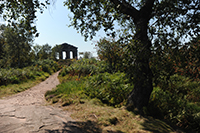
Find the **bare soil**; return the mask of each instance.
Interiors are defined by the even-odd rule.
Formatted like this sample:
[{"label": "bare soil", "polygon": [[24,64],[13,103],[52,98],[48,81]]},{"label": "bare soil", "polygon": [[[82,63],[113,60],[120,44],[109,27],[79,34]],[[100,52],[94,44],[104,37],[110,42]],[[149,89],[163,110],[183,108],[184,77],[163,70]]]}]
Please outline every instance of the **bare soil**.
[{"label": "bare soil", "polygon": [[80,133],[81,131],[76,124],[76,122],[70,117],[70,113],[66,111],[64,111],[60,108],[47,105],[44,96],[45,92],[54,88],[59,84],[59,81],[57,77],[59,72],[56,73],[52,75],[44,81],[28,90],[6,98],[0,99],[0,133],[36,133],[34,132],[43,133]]}]

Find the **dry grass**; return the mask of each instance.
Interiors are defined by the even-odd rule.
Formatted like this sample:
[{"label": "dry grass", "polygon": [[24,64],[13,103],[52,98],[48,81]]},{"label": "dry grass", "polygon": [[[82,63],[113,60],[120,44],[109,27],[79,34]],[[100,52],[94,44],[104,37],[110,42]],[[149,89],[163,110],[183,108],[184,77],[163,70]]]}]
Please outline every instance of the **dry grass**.
[{"label": "dry grass", "polygon": [[161,133],[166,133],[175,132],[171,127],[164,122],[150,117],[145,118],[128,111],[123,108],[115,108],[108,106],[104,105],[98,100],[92,99],[94,100],[84,100],[83,99],[81,103],[72,104],[62,108],[72,113],[71,117],[77,121],[77,123],[82,130],[86,133],[123,133],[152,133],[156,132]]}]

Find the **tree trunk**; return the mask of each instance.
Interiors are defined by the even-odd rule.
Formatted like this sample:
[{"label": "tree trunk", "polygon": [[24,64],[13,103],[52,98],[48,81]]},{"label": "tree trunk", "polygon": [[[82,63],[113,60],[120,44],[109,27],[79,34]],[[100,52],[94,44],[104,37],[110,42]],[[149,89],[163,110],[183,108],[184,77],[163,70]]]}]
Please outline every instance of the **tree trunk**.
[{"label": "tree trunk", "polygon": [[151,70],[149,66],[149,61],[151,53],[151,48],[150,50],[151,45],[151,41],[149,39],[147,35],[147,23],[148,21],[144,19],[140,19],[139,21],[135,22],[136,28],[135,43],[138,49],[136,53],[136,59],[134,63],[134,80],[136,81],[134,85],[134,88],[130,94],[128,98],[127,104],[127,108],[128,110],[132,110],[136,109],[141,113],[139,114],[143,114],[143,107],[147,106],[149,101],[150,95],[153,89],[152,80],[152,74]]},{"label": "tree trunk", "polygon": [[20,67],[20,49],[19,45],[22,45],[17,43],[16,42],[17,46],[17,63],[19,69]]}]

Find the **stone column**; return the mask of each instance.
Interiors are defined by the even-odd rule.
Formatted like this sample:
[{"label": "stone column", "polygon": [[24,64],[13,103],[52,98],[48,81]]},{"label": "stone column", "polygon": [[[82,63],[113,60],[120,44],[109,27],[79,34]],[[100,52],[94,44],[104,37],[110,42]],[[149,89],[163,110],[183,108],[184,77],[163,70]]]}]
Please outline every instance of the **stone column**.
[{"label": "stone column", "polygon": [[62,52],[63,51],[59,52],[59,59],[63,59],[63,53]]},{"label": "stone column", "polygon": [[75,59],[76,58],[74,49],[72,52],[73,54],[73,59]]},{"label": "stone column", "polygon": [[75,58],[78,59],[77,52],[78,54],[78,50],[76,48],[75,53]]},{"label": "stone column", "polygon": [[70,59],[70,50],[68,50],[67,49],[66,54],[67,59]]}]

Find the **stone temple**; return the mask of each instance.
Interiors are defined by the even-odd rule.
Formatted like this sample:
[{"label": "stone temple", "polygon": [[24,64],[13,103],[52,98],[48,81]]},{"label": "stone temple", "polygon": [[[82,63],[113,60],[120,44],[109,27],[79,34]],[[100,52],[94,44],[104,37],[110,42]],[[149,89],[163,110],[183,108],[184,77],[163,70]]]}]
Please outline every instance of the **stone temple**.
[{"label": "stone temple", "polygon": [[67,43],[64,43],[60,45],[59,55],[59,59],[63,59],[63,52],[66,52],[66,58],[64,59],[70,59],[70,52],[72,52],[72,55],[73,59],[77,59],[77,57],[78,49],[77,51],[78,48],[74,46]]}]

